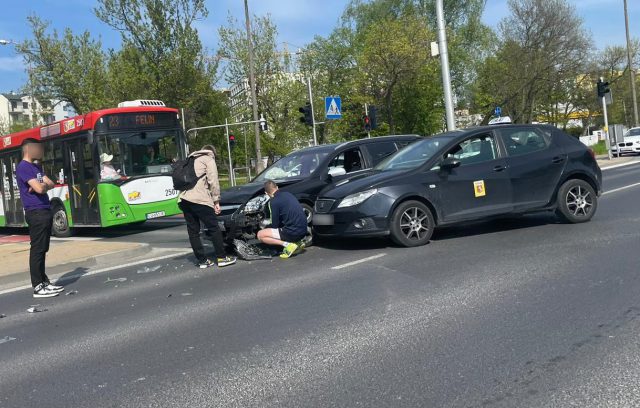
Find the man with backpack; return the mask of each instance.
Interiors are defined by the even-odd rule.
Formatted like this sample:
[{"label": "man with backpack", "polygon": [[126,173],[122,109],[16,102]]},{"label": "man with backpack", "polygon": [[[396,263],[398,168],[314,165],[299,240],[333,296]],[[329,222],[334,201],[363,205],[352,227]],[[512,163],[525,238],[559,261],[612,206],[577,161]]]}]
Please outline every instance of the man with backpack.
[{"label": "man with backpack", "polygon": [[[203,269],[216,265],[222,267],[236,263],[236,258],[226,254],[224,246],[222,233],[218,225],[217,215],[221,212],[220,203],[220,188],[213,146],[207,145],[200,150],[190,154],[187,159],[174,164],[173,176],[174,188],[181,191],[179,198],[179,205],[184,214],[191,246],[199,267]],[[200,237],[201,221],[209,231],[211,235],[217,261],[215,262],[206,256]]]}]

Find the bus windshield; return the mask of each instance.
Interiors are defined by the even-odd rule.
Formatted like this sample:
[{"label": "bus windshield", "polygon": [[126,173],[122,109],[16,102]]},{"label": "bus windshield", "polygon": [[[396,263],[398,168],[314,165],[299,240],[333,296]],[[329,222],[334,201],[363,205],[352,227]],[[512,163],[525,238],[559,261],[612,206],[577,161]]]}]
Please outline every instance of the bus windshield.
[{"label": "bus windshield", "polygon": [[[171,173],[171,163],[180,158],[178,149],[180,133],[178,129],[172,130],[151,130],[111,133],[100,135],[98,139],[101,173],[109,174],[109,171],[103,172],[105,166],[111,166],[111,173],[127,177],[166,173]],[[102,176],[104,181],[115,178]],[[110,163],[101,163],[106,159],[110,159]]]}]

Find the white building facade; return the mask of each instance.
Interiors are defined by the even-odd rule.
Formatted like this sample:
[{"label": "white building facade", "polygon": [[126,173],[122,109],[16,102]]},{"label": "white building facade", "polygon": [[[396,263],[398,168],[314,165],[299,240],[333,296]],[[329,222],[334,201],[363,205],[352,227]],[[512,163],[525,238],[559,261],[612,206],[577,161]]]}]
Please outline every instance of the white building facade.
[{"label": "white building facade", "polygon": [[8,129],[12,126],[18,124],[24,124],[36,126],[52,123],[67,118],[75,116],[75,112],[69,103],[55,100],[50,100],[40,101],[28,95],[12,93],[4,93],[0,95],[0,128]]}]

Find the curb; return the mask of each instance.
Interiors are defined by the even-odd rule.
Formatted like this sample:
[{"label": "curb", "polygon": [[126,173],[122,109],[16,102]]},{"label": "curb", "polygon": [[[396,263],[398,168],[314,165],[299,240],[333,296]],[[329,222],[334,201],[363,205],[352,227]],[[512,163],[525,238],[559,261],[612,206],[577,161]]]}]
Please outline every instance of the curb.
[{"label": "curb", "polygon": [[[145,243],[135,243],[135,248],[121,250],[88,257],[83,260],[79,260],[50,267],[47,267],[47,274],[53,282],[63,277],[64,279],[81,276],[90,271],[92,267],[101,266],[108,266],[108,260],[113,258],[117,254],[117,260],[122,261],[131,258],[139,257],[149,253],[152,249],[150,245]],[[13,273],[0,278],[0,292],[16,287],[21,287],[29,283],[29,270]]]}]

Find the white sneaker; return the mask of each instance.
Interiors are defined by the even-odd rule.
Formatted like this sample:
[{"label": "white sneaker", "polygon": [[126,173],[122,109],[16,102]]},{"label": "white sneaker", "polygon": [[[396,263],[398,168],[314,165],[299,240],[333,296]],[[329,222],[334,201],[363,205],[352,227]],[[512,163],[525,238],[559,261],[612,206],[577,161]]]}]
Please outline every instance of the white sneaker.
[{"label": "white sneaker", "polygon": [[61,292],[65,290],[64,286],[54,285],[49,282],[47,283],[45,283],[47,289],[52,290],[50,291]]},{"label": "white sneaker", "polygon": [[54,297],[59,295],[60,291],[54,291],[50,289],[43,283],[40,284],[34,288],[33,295],[34,298],[43,298]]}]

